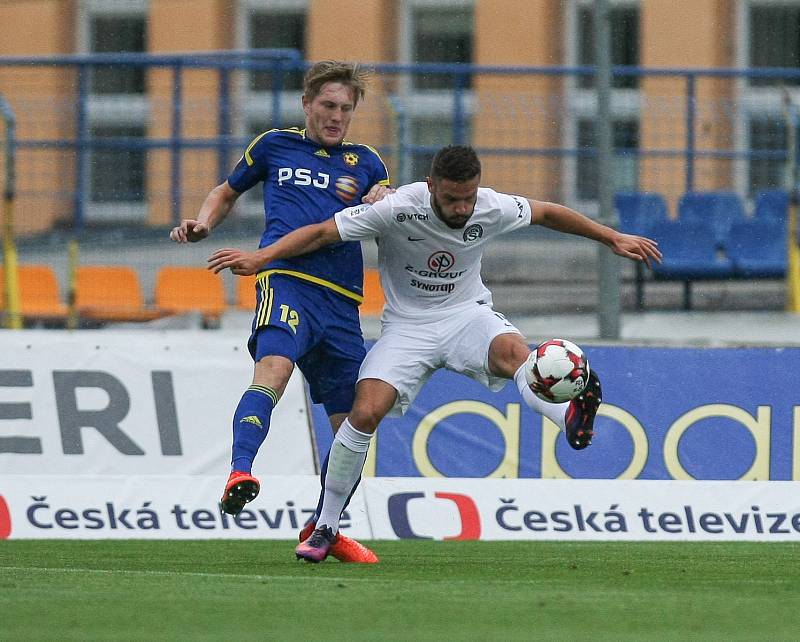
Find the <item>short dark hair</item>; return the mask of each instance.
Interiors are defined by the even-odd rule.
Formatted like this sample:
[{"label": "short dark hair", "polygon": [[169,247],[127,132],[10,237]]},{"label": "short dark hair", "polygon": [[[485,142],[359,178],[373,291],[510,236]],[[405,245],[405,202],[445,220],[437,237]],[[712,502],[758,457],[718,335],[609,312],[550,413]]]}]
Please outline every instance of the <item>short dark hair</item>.
[{"label": "short dark hair", "polygon": [[473,179],[481,174],[481,163],[474,149],[469,146],[451,145],[442,148],[435,155],[431,163],[430,176],[432,180],[444,179],[456,182],[464,182]]},{"label": "short dark hair", "polygon": [[348,86],[353,90],[354,106],[365,94],[366,84],[370,71],[360,64],[329,60],[325,60],[316,63],[309,68],[304,77],[304,95],[309,101],[313,101],[319,94],[324,84],[328,82],[338,82]]}]

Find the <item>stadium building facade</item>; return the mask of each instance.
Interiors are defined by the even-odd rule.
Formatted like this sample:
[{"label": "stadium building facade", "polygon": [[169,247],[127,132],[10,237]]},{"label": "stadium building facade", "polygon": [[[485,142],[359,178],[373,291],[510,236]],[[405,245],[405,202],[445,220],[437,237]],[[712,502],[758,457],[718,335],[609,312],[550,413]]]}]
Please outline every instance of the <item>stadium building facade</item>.
[{"label": "stadium building facade", "polygon": [[[177,109],[175,64],[159,63],[95,66],[82,82],[75,65],[6,64],[0,68],[2,92],[17,112],[19,141],[33,141],[19,152],[19,201],[26,214],[17,222],[20,233],[41,231],[80,212],[81,222],[120,220],[162,225],[195,211],[208,185],[223,177],[251,136],[270,127],[298,124],[302,61],[326,58],[357,60],[383,65],[350,136],[376,144],[385,155],[396,183],[423,178],[433,149],[451,141],[475,144],[487,160],[484,181],[506,192],[532,193],[592,212],[596,196],[593,80],[584,67],[593,65],[592,3],[580,0],[344,0],[334,3],[312,0],[32,0],[0,4],[0,57],[60,57],[80,54],[140,52],[156,55],[291,48],[298,53],[281,74],[251,66],[226,76],[213,67],[181,71]],[[614,167],[616,188],[664,193],[672,208],[688,189],[730,189],[749,199],[760,189],[782,185],[787,135],[781,108],[784,89],[795,95],[800,78],[697,75],[653,71],[678,70],[788,68],[796,73],[800,64],[800,3],[763,0],[611,0],[612,62],[628,69],[613,80],[614,141],[618,152]],[[472,63],[469,74],[447,73],[432,63]],[[243,209],[259,217],[258,198],[250,198]],[[75,139],[86,169],[76,172]],[[75,122],[79,103],[84,105],[84,125]],[[219,151],[219,136],[230,142]],[[548,73],[523,69],[549,67]]]}]

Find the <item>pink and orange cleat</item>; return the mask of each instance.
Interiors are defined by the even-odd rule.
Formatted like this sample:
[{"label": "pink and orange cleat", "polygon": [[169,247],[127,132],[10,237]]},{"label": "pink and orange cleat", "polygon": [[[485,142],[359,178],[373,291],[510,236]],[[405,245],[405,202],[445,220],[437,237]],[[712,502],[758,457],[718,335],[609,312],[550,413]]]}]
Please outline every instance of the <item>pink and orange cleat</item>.
[{"label": "pink and orange cleat", "polygon": [[[324,554],[319,553],[317,542],[304,547],[315,533],[317,523],[309,522],[301,531],[299,536],[300,544],[295,548],[297,557],[316,562],[322,561],[329,554],[340,561],[347,563],[362,563],[369,564],[379,562],[378,558],[373,551],[357,541],[337,532],[332,541],[327,543]],[[319,557],[321,559],[313,559]]]}]

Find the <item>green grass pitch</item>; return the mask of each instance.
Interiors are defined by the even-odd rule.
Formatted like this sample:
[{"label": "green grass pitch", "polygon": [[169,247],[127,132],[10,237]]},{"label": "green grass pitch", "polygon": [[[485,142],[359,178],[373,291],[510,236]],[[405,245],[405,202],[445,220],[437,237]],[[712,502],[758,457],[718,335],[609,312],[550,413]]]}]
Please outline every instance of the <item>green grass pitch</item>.
[{"label": "green grass pitch", "polygon": [[0,641],[164,640],[436,640],[800,640],[800,543],[435,542],[431,541],[372,542],[382,562],[376,565],[345,565],[331,558],[318,566],[294,559],[292,541],[0,541]]}]

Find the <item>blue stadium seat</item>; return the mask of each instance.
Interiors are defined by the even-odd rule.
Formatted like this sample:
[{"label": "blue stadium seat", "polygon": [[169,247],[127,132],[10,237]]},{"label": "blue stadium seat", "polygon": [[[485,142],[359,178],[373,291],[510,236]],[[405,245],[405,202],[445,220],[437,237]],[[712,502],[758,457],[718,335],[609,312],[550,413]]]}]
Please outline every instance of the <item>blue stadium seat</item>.
[{"label": "blue stadium seat", "polygon": [[655,222],[668,220],[669,216],[666,201],[660,194],[651,192],[617,192],[614,198],[614,205],[618,213],[620,224],[619,229],[623,232],[640,235],[648,235],[650,225]]},{"label": "blue stadium seat", "polygon": [[753,217],[757,220],[773,219],[784,222],[788,219],[789,195],[786,190],[778,189],[762,190],[757,194],[755,204]]},{"label": "blue stadium seat", "polygon": [[681,197],[678,207],[678,219],[682,221],[697,221],[709,223],[712,228],[715,242],[718,248],[723,247],[731,225],[734,223],[745,219],[745,211],[741,200],[736,192],[716,191],[706,192],[688,192]]},{"label": "blue stadium seat", "polygon": [[659,277],[672,278],[721,278],[733,275],[732,264],[727,257],[719,255],[716,245],[714,231],[709,223],[700,221],[680,221],[655,223],[651,227],[652,237],[657,241],[663,254],[663,263],[654,265],[654,274]]},{"label": "blue stadium seat", "polygon": [[734,274],[732,262],[718,251],[715,235],[711,224],[705,221],[679,220],[674,222],[670,221],[653,224],[650,229],[651,236],[656,240],[663,255],[662,263],[653,265],[654,278],[662,280],[680,280],[684,282],[684,309],[688,310],[692,309],[691,296],[691,284],[694,280],[731,278]]},{"label": "blue stadium seat", "polygon": [[[614,205],[619,217],[619,228],[621,232],[646,236],[650,236],[650,226],[656,222],[669,220],[669,214],[666,201],[660,194],[652,192],[617,192],[614,197]],[[644,310],[644,266],[638,261],[635,266],[635,286],[636,310]]]},{"label": "blue stadium seat", "polygon": [[785,221],[765,219],[766,220],[753,220],[736,223],[731,228],[726,246],[728,255],[732,262],[736,276],[747,278],[781,278],[785,275],[787,264],[787,227]]}]

